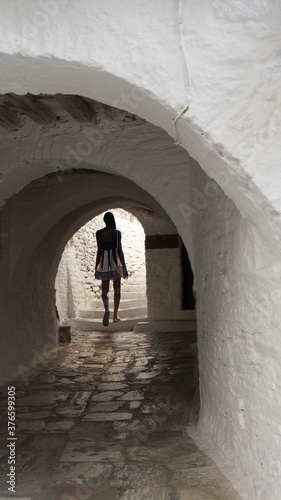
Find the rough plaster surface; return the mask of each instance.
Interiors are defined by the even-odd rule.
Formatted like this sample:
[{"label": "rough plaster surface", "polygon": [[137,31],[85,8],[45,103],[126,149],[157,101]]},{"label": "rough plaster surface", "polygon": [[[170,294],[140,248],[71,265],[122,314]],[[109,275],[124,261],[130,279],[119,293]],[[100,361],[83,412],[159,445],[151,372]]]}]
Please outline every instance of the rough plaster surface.
[{"label": "rough plaster surface", "polygon": [[[27,121],[21,132],[13,134],[3,131],[1,143],[1,205],[32,181],[58,169],[81,168],[102,170],[128,178],[147,193],[142,202],[146,214],[154,200],[172,220],[188,249],[194,270],[198,310],[201,399],[200,432],[232,465],[242,497],[249,500],[280,500],[280,339],[280,241],[281,237],[280,156],[280,3],[261,0],[242,2],[200,0],[195,3],[183,2],[182,41],[178,23],[178,4],[169,0],[136,2],[134,6],[127,0],[102,5],[86,0],[76,4],[71,1],[38,2],[34,0],[9,2],[1,1],[1,92],[70,93],[82,95],[129,111],[163,128],[183,145],[210,177],[214,178],[229,198],[225,197],[201,172],[197,163],[190,176],[188,155],[157,129],[140,121],[125,127],[122,121],[95,145],[88,156],[83,153],[85,133],[72,122],[47,131]],[[21,339],[21,355],[24,362],[31,359],[31,349],[42,351],[49,331],[51,337],[55,327],[53,314],[54,292],[50,289],[62,249],[76,224],[83,221],[83,210],[70,221],[67,214],[80,208],[82,187],[78,182],[67,198],[58,202],[56,188],[43,180],[32,193],[26,191],[5,209],[1,222],[3,252],[1,300],[4,320],[3,327],[12,367],[18,363],[17,347]],[[84,188],[84,203],[93,202],[93,196],[100,199],[99,210],[107,197],[118,196],[114,185],[111,191],[104,187],[91,193]],[[24,288],[16,277],[27,267],[34,251],[32,264],[37,273]],[[189,108],[177,122],[175,131],[172,121],[188,102]],[[9,275],[13,276],[14,289],[7,294]],[[64,192],[65,181],[58,175],[56,183]],[[139,192],[132,190],[132,196],[142,198]],[[81,156],[69,155],[68,147]],[[127,198],[119,184],[120,193]]]},{"label": "rough plaster surface", "polygon": [[69,318],[75,317],[80,309],[86,309],[89,305],[90,299],[86,289],[83,277],[81,273],[81,260],[76,257],[75,245],[74,247],[69,241],[65,248],[60,261],[55,283],[56,297],[56,305],[60,322],[61,322]]},{"label": "rough plaster surface", "polygon": [[[250,500],[266,498],[278,499],[281,489],[279,466],[279,458],[281,442],[280,423],[280,381],[281,373],[279,360],[281,355],[280,334],[280,262],[260,233],[259,229],[242,218],[232,202],[219,190],[216,197],[210,198],[208,204],[194,218],[193,227],[197,302],[198,336],[201,406],[198,430],[205,443],[214,443],[213,455],[227,465],[233,464],[231,476],[243,498]],[[200,190],[207,181],[204,173],[194,168],[192,185]]]},{"label": "rough plaster surface", "polygon": [[[155,249],[146,251],[147,269],[147,278],[148,316],[151,321],[174,319],[180,319],[181,301],[181,293],[179,293],[181,288],[181,277],[180,254],[179,248],[174,249]],[[168,303],[168,308],[164,306]]]}]

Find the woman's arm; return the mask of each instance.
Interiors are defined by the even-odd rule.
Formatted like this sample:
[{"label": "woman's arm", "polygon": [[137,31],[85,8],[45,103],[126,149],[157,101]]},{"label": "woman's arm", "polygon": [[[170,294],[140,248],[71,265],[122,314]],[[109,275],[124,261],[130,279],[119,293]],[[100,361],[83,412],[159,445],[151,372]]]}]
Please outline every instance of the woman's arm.
[{"label": "woman's arm", "polygon": [[118,256],[120,260],[124,270],[124,278],[128,278],[128,274],[126,266],[125,259],[122,247],[121,240],[121,232],[117,230],[117,250]]},{"label": "woman's arm", "polygon": [[97,248],[98,248],[97,252],[95,268],[95,272],[97,269],[97,267],[100,261],[101,257],[101,248],[99,234],[99,230],[97,233],[96,231]]}]

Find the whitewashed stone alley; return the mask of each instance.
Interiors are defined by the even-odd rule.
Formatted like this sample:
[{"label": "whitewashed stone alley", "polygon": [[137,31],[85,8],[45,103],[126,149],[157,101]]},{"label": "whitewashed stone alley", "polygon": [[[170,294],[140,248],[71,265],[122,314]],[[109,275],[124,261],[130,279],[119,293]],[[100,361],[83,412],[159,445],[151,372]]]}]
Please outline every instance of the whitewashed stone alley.
[{"label": "whitewashed stone alley", "polygon": [[[226,465],[227,477],[244,500],[280,500],[281,482],[281,339],[280,335],[281,313],[281,183],[280,168],[281,146],[281,76],[280,53],[281,3],[275,0],[236,1],[230,0],[121,0],[117,1],[73,0],[2,0],[0,23],[0,207],[0,312],[1,320],[0,378],[13,375],[19,365],[29,365],[35,355],[44,358],[46,351],[57,348],[58,323],[55,298],[55,279],[62,252],[72,235],[88,221],[111,207],[120,207],[133,213],[142,223],[148,243],[153,237],[155,245],[146,250],[147,282],[147,322],[162,332],[172,332],[170,325],[190,322],[182,300],[183,272],[179,247],[166,249],[157,247],[164,236],[180,237],[188,255],[194,278],[192,285],[197,300],[192,320],[196,320],[201,405],[197,428],[201,440],[208,444],[208,452],[218,465]],[[66,319],[74,331],[82,330],[82,321],[91,332],[96,319],[100,328],[100,317],[86,316],[88,309],[75,311],[69,298]],[[41,381],[42,392],[51,388]],[[71,381],[67,398],[72,398]]]},{"label": "whitewashed stone alley", "polygon": [[[62,348],[43,365],[34,368],[21,379],[13,381],[16,391],[16,433],[17,437],[16,474],[16,494],[32,500],[238,500],[238,496],[216,466],[194,443],[186,431],[186,426],[196,418],[198,379],[197,373],[196,336],[194,332],[169,335],[169,334],[129,333],[74,333],[71,344]],[[0,495],[7,495],[6,411],[1,413],[1,480]],[[1,401],[5,407],[7,399],[7,385],[1,388]]]}]

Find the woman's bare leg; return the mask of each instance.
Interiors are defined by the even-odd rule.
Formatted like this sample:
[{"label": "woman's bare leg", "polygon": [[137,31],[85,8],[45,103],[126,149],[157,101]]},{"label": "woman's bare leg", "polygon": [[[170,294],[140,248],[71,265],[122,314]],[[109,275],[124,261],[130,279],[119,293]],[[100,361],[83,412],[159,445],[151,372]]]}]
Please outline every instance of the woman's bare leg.
[{"label": "woman's bare leg", "polygon": [[104,306],[106,312],[109,308],[109,300],[108,296],[109,288],[109,280],[103,280],[102,283],[102,299]]},{"label": "woman's bare leg", "polygon": [[113,281],[114,295],[114,313],[113,320],[118,318],[118,314],[117,316],[120,301],[121,295],[121,278],[117,278]]}]

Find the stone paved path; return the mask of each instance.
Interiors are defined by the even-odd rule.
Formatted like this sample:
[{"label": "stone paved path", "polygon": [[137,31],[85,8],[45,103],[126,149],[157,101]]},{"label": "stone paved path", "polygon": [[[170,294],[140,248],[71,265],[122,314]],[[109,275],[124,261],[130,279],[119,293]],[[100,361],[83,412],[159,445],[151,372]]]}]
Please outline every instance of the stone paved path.
[{"label": "stone paved path", "polygon": [[239,497],[211,460],[198,449],[185,430],[190,418],[191,404],[196,388],[195,334],[139,334],[131,333],[75,333],[70,345],[61,349],[46,363],[33,369],[29,377],[13,382],[16,388],[17,441],[16,446],[16,495],[7,493],[7,408],[7,385],[3,386],[0,394],[4,409],[1,414],[0,497],[22,497],[33,500],[235,500]]}]

